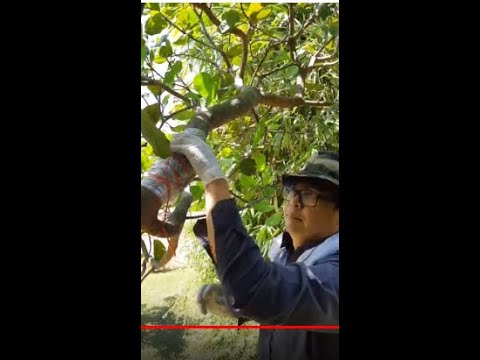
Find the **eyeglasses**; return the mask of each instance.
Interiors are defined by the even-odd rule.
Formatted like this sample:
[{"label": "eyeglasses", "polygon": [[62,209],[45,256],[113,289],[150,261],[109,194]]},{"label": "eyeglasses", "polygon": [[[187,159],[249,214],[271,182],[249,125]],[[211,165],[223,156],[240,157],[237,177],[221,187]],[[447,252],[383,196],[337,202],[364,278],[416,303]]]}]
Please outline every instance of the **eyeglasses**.
[{"label": "eyeglasses", "polygon": [[317,205],[319,199],[325,200],[330,202],[333,201],[332,197],[312,190],[297,190],[289,186],[283,187],[283,195],[284,199],[288,202],[292,201],[295,197],[297,195],[302,206],[313,207]]}]

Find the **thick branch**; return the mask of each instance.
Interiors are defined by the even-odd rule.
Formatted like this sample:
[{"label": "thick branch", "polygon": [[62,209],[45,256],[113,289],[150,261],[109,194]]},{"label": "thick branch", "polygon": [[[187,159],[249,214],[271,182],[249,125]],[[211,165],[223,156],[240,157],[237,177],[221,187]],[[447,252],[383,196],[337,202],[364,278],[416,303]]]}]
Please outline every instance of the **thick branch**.
[{"label": "thick branch", "polygon": [[299,71],[296,79],[297,91],[297,96],[303,98],[305,89],[305,77],[307,72],[306,69],[302,68],[299,68]]},{"label": "thick branch", "polygon": [[[237,35],[241,40],[243,44],[242,62],[241,64],[239,76],[243,81],[244,77],[244,74],[246,66],[248,54],[248,40],[247,36],[244,32],[236,28],[228,29],[227,33],[231,33]],[[205,13],[214,24],[219,27],[221,23],[208,6],[204,3],[194,3],[193,6],[197,7],[205,12]]]},{"label": "thick branch", "polygon": [[158,80],[152,79],[142,76],[141,81],[142,79],[142,84],[140,84],[146,86],[153,85],[158,86],[164,90],[177,97],[191,104],[191,99],[188,98],[172,89]]},{"label": "thick branch", "polygon": [[[174,216],[165,222],[158,219],[158,211],[162,205],[171,203],[195,177],[195,173],[191,166],[183,155],[173,153],[169,158],[160,160],[142,181],[141,194],[141,229],[150,234],[160,237],[170,237],[177,234],[181,229],[180,223],[185,219],[187,206],[180,206],[179,211],[180,216]],[[251,87],[243,87],[237,97],[198,112],[188,123],[186,127],[201,129],[206,135],[211,130],[218,127],[247,113],[258,104],[287,108],[304,105],[317,106],[328,106],[332,103],[306,100],[300,97],[288,97],[262,93],[258,89]]]}]

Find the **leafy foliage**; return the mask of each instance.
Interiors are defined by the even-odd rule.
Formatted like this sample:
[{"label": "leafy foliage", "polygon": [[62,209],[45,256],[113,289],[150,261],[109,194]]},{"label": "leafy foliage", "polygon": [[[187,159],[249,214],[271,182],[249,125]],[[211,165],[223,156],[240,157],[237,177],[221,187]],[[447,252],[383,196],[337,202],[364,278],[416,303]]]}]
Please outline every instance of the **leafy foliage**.
[{"label": "leafy foliage", "polygon": [[[244,224],[265,255],[273,237],[283,230],[281,187],[280,178],[283,173],[297,171],[314,150],[338,150],[338,135],[339,117],[338,108],[339,86],[338,55],[338,4],[307,4],[257,3],[211,3],[210,10],[219,23],[218,27],[203,9],[187,3],[146,4],[142,18],[142,41],[141,45],[142,79],[160,81],[164,87],[142,81],[142,107],[163,141],[152,141],[142,137],[142,173],[148,169],[157,156],[167,157],[170,133],[182,131],[195,112],[197,106],[211,106],[232,99],[237,93],[234,84],[241,68],[244,45],[240,37],[234,32],[240,30],[248,38],[248,52],[243,83],[271,94],[292,97],[299,95],[297,80],[305,70],[303,94],[305,100],[327,102],[329,106],[299,106],[288,108],[256,106],[256,115],[250,113],[211,131],[208,140],[231,182],[231,191],[236,195]],[[194,181],[190,187],[195,200],[191,207],[192,211],[202,211],[204,207],[203,184]]]}]

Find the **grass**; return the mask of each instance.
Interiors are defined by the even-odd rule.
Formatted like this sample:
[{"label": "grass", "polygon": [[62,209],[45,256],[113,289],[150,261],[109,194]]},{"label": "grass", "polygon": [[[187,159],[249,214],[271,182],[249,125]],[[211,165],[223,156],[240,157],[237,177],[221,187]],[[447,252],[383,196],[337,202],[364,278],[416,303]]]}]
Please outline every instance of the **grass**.
[{"label": "grass", "polygon": [[[143,325],[238,325],[235,319],[219,317],[211,314],[202,315],[196,303],[197,292],[208,276],[211,265],[207,256],[193,237],[190,227],[185,226],[177,251],[177,255],[168,265],[168,271],[150,274],[143,282],[141,286],[141,320]],[[241,360],[252,360],[257,358],[258,330],[187,330],[142,330],[142,360],[224,360],[230,359]],[[209,282],[218,282],[211,277]]]}]

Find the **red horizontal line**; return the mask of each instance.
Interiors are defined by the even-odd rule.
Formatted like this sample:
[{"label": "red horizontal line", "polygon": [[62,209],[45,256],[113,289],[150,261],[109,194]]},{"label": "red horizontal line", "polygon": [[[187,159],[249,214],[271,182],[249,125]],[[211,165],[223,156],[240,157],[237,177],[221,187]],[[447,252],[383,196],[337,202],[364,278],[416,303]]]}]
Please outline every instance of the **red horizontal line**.
[{"label": "red horizontal line", "polygon": [[275,326],[253,325],[235,326],[231,325],[227,326],[211,325],[142,325],[140,329],[149,330],[156,330],[163,329],[167,330],[182,329],[307,329],[330,330],[339,330],[339,325],[315,326]]}]

